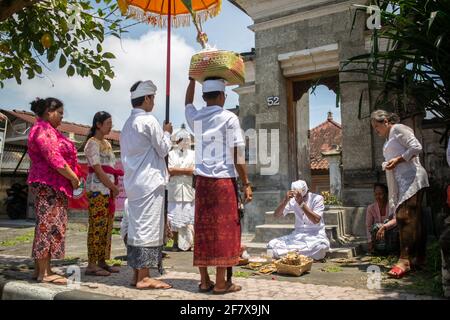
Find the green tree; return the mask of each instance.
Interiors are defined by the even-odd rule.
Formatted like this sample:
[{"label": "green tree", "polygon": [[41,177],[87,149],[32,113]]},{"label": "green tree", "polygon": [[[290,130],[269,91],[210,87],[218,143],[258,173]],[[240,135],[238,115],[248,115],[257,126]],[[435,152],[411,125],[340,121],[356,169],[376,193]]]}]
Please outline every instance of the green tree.
[{"label": "green tree", "polygon": [[85,0],[65,0],[21,1],[0,0],[0,7],[2,12],[0,16],[0,88],[4,87],[5,80],[14,78],[19,85],[22,81],[22,77],[26,74],[29,79],[45,75],[45,69],[50,70],[49,63],[65,70],[69,77],[77,74],[82,77],[90,77],[96,89],[108,91],[111,85],[109,79],[114,78],[114,72],[109,60],[116,58],[112,53],[103,51],[102,43],[108,34],[120,38],[128,27],[137,23],[125,25],[126,18],[122,17],[116,1],[110,0],[95,0],[97,4],[94,8],[93,1]]},{"label": "green tree", "polygon": [[[446,120],[450,119],[450,43],[449,35],[450,29],[450,0],[394,0],[388,1],[378,0],[371,1],[371,5],[376,5],[380,8],[381,18],[381,29],[374,29],[372,33],[371,49],[369,53],[353,57],[344,63],[341,72],[360,73],[367,79],[361,81],[369,84],[369,98],[371,106],[394,111],[405,117],[413,113],[427,111],[439,118]],[[359,6],[354,17],[362,11],[366,14],[367,6]]]}]

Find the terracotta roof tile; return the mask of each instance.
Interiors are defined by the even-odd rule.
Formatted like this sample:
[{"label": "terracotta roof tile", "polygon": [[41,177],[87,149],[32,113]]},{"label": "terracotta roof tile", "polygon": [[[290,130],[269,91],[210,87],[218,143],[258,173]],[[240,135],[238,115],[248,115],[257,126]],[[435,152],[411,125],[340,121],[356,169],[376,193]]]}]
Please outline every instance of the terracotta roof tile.
[{"label": "terracotta roof tile", "polygon": [[324,170],[328,169],[329,165],[327,160],[322,156],[321,152],[331,150],[336,148],[336,146],[342,146],[342,128],[340,124],[330,119],[326,121],[314,128],[310,130],[310,148],[311,170]]}]

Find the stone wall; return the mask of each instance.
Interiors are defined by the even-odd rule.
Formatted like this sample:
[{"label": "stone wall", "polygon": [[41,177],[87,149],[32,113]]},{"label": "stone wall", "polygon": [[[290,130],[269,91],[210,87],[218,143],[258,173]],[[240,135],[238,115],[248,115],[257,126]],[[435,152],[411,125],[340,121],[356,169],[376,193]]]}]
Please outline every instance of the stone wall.
[{"label": "stone wall", "polygon": [[[268,128],[279,130],[280,167],[278,174],[271,176],[259,176],[260,167],[256,166],[250,170],[255,187],[255,201],[246,209],[253,218],[247,221],[249,230],[254,228],[253,224],[263,220],[264,212],[275,209],[256,204],[258,200],[257,193],[261,190],[272,193],[274,203],[280,200],[292,181],[298,178],[293,173],[292,157],[288,152],[289,148],[288,109],[291,105],[288,101],[287,79],[284,75],[279,60],[279,55],[333,44],[337,44],[340,61],[365,51],[365,16],[361,14],[356,21],[356,28],[350,33],[353,16],[353,11],[346,10],[270,28],[258,28],[259,21],[255,21],[255,86],[255,93],[240,96],[240,117],[242,122],[254,115],[256,129]],[[372,131],[367,117],[370,113],[366,100],[361,114],[367,118],[358,120],[358,105],[362,86],[353,84],[341,84],[342,103],[341,107],[343,139],[343,201],[346,206],[363,206],[372,202],[372,185],[377,179],[377,175],[374,171],[374,161],[382,148],[375,150]],[[267,96],[279,96],[280,106],[268,107],[266,102]],[[347,76],[339,75],[340,81],[351,79]],[[338,73],[337,69],[331,72]]]}]

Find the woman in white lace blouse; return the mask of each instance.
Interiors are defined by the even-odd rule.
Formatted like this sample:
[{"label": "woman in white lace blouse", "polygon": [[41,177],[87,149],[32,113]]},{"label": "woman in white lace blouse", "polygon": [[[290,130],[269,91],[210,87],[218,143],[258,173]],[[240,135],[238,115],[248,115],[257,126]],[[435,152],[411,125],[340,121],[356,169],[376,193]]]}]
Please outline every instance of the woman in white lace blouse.
[{"label": "woman in white lace blouse", "polygon": [[123,175],[123,171],[115,169],[116,159],[111,144],[104,137],[110,133],[112,126],[112,119],[109,113],[102,111],[96,113],[93,119],[93,123],[84,149],[89,168],[89,172],[86,181],[86,186],[89,203],[89,220],[88,243],[87,242],[89,263],[86,272],[87,275],[106,276],[120,271],[117,267],[109,266],[106,261],[110,259],[112,230],[113,226],[115,210],[115,199],[119,193],[118,182],[118,177]]},{"label": "woman in white lace blouse", "polygon": [[381,110],[376,110],[371,115],[371,124],[378,135],[386,139],[383,149],[384,160],[383,167],[386,171],[389,193],[389,201],[390,209],[395,214],[400,234],[400,256],[398,262],[388,273],[391,277],[400,278],[410,271],[412,266],[421,267],[425,261],[426,235],[422,220],[422,212],[421,208],[424,188],[429,186],[427,173],[420,163],[419,155],[423,148],[410,127],[398,123],[400,118],[395,114]]}]

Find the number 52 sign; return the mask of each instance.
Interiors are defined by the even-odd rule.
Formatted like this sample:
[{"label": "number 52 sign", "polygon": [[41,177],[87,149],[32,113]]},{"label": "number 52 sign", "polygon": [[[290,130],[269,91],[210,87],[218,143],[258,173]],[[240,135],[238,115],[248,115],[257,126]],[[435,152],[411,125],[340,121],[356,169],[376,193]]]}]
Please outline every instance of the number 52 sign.
[{"label": "number 52 sign", "polygon": [[268,107],[275,106],[279,106],[280,104],[280,98],[277,96],[270,96],[266,98],[267,105]]}]

